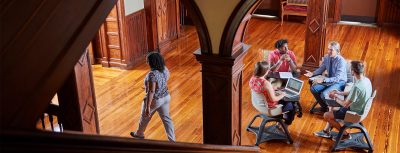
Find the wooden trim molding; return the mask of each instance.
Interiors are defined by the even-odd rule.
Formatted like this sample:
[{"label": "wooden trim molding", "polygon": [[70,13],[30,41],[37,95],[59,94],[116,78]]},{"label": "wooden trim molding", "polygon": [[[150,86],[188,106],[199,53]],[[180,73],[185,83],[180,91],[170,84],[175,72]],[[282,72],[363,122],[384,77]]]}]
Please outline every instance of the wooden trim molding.
[{"label": "wooden trim molding", "polygon": [[[238,49],[236,50],[233,49],[238,45],[241,46],[237,48],[239,48],[242,46],[241,42],[243,42],[243,38],[245,31],[246,26],[248,21],[250,20],[251,16],[262,1],[260,0],[243,0],[238,3],[238,4],[234,10],[229,18],[222,35],[221,40],[219,55],[221,56],[228,57],[233,55]],[[238,43],[234,43],[235,38],[236,38],[239,37]]]},{"label": "wooden trim molding", "polygon": [[207,27],[203,17],[197,5],[194,1],[195,0],[182,0],[183,5],[187,8],[189,15],[194,23],[194,24],[196,27],[199,38],[200,45],[201,49],[201,54],[212,54],[212,48],[211,41]]},{"label": "wooden trim molding", "polygon": [[57,133],[45,131],[19,131],[1,130],[0,133],[1,140],[0,142],[1,146],[0,150],[3,152],[33,152],[52,153],[56,152],[71,153],[82,153],[111,152],[116,153],[139,152],[178,152],[193,153],[206,152],[219,153],[224,152],[235,153],[233,152],[242,153],[259,153],[260,151],[259,147],[255,146],[239,146],[217,145],[200,144],[179,142],[173,143],[165,141],[147,140],[136,140],[131,138],[99,135],[90,135],[67,131],[63,133]]}]

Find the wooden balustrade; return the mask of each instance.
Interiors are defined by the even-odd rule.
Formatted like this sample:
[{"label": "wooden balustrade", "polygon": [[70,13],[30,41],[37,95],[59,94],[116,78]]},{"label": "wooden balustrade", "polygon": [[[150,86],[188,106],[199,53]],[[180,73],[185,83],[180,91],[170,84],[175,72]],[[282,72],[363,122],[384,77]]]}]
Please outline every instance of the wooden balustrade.
[{"label": "wooden balustrade", "polygon": [[75,132],[66,131],[65,133],[54,133],[46,131],[1,131],[0,134],[1,139],[0,142],[0,152],[40,152],[44,153],[49,152],[59,152],[78,153],[83,152],[87,153],[94,152],[111,152],[115,153],[130,152],[184,152],[188,153],[193,152],[247,152],[260,152],[259,148],[254,146],[240,146],[218,145],[211,145],[188,143],[173,143],[165,141],[143,140],[138,140],[131,138],[116,137],[95,135],[86,135]]}]

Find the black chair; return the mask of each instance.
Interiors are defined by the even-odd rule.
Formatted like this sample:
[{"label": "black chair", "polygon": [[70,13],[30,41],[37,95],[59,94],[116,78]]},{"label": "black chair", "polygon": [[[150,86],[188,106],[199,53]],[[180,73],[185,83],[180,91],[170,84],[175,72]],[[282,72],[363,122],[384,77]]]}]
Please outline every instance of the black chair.
[{"label": "black chair", "polygon": [[[271,140],[285,140],[287,143],[292,144],[293,142],[286,125],[283,121],[282,106],[284,105],[278,104],[275,108],[271,109],[267,108],[269,107],[264,107],[267,109],[263,110],[257,110],[261,112],[261,114],[254,115],[254,117],[249,124],[246,129],[247,131],[252,132],[256,135],[256,141],[255,145],[257,146],[261,143]],[[253,105],[260,103],[265,103],[265,96],[252,90],[251,89],[251,93],[252,101]],[[253,122],[258,118],[262,119],[260,126],[252,126]],[[267,126],[265,125],[270,122],[273,122],[278,123],[273,125]],[[283,130],[284,131],[280,130],[279,125]],[[258,109],[257,107],[254,108]]]},{"label": "black chair", "polygon": [[[376,94],[376,90],[375,90],[372,95],[367,102],[366,106],[365,107],[363,115],[359,115],[354,112],[348,111],[347,112],[344,121],[343,119],[344,124],[339,131],[339,133],[333,132],[332,131],[332,135],[335,139],[335,142],[331,149],[331,151],[336,151],[347,148],[358,149],[367,149],[369,153],[370,152],[373,152],[373,146],[367,131],[361,122],[361,121],[365,119],[369,112],[372,105],[373,99],[375,98]],[[355,128],[360,130],[360,132],[354,133],[350,133],[350,134],[352,138],[348,140],[342,141],[340,141],[343,135],[344,131],[348,129],[353,129],[351,128]],[[365,143],[364,138],[364,136],[366,141]]]}]

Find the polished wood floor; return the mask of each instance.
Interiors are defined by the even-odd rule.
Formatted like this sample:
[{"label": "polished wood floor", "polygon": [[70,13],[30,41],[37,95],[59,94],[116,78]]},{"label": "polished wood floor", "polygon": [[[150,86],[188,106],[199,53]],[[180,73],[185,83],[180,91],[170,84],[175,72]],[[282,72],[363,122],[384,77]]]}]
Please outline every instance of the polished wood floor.
[{"label": "polished wood floor", "polygon": [[[334,40],[341,42],[342,48],[342,53],[345,58],[356,60],[364,60],[368,63],[367,68],[367,76],[371,79],[373,86],[378,92],[371,111],[364,123],[372,140],[375,152],[400,152],[400,99],[400,32],[393,28],[381,28],[361,27],[345,25],[329,25],[327,41]],[[195,59],[192,53],[199,48],[197,35],[194,27],[185,27],[180,38],[166,46],[173,49],[165,54],[166,63],[171,72],[171,77],[168,84],[172,98],[171,105],[171,114],[175,127],[177,141],[182,142],[202,143],[202,130],[201,79],[200,65]],[[149,69],[144,61],[132,70],[120,70],[113,68],[104,68],[98,65],[93,66],[94,81],[100,121],[100,128],[101,134],[129,137],[129,133],[137,128],[142,100],[145,94],[142,87],[144,78]],[[255,135],[246,131],[245,127],[257,112],[251,105],[248,83],[255,62],[262,59],[261,49],[273,49],[274,42],[278,39],[286,37],[289,41],[289,48],[295,52],[299,65],[303,63],[304,38],[306,25],[302,23],[285,22],[283,26],[279,26],[281,21],[253,18],[250,23],[246,38],[246,43],[252,46],[245,58],[245,64],[243,76],[243,90],[242,145],[253,145],[255,141]],[[260,147],[263,152],[328,152],[334,141],[313,136],[313,132],[322,129],[325,124],[321,116],[309,114],[308,110],[314,100],[309,90],[309,85],[304,86],[301,96],[301,103],[304,110],[303,118],[296,118],[289,130],[294,140],[294,144],[288,144],[279,141],[263,143]],[[167,140],[162,123],[157,114],[153,116],[145,134],[147,139]],[[351,149],[345,152],[353,152]]]}]

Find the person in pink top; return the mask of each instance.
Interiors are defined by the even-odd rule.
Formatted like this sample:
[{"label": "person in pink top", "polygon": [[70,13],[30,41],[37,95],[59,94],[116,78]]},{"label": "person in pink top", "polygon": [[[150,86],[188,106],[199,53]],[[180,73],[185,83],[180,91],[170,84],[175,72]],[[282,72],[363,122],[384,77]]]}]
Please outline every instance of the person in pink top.
[{"label": "person in pink top", "polygon": [[268,61],[271,65],[271,68],[270,68],[272,72],[292,72],[294,77],[298,76],[297,70],[296,57],[294,53],[288,49],[288,41],[285,39],[279,39],[281,40],[276,41],[275,46],[276,49],[274,51],[270,53],[268,57]]},{"label": "person in pink top", "polygon": [[258,110],[268,109],[266,107],[270,108],[274,108],[277,104],[282,104],[283,106],[282,112],[288,112],[286,116],[284,117],[285,119],[285,124],[290,125],[294,119],[295,111],[293,103],[284,101],[283,97],[287,94],[283,92],[279,93],[275,92],[270,82],[264,78],[268,74],[269,70],[269,65],[266,61],[256,62],[254,73],[249,82],[250,89],[254,91],[254,92],[261,93],[263,94],[267,102],[261,101],[256,102],[252,101],[254,107]]}]

